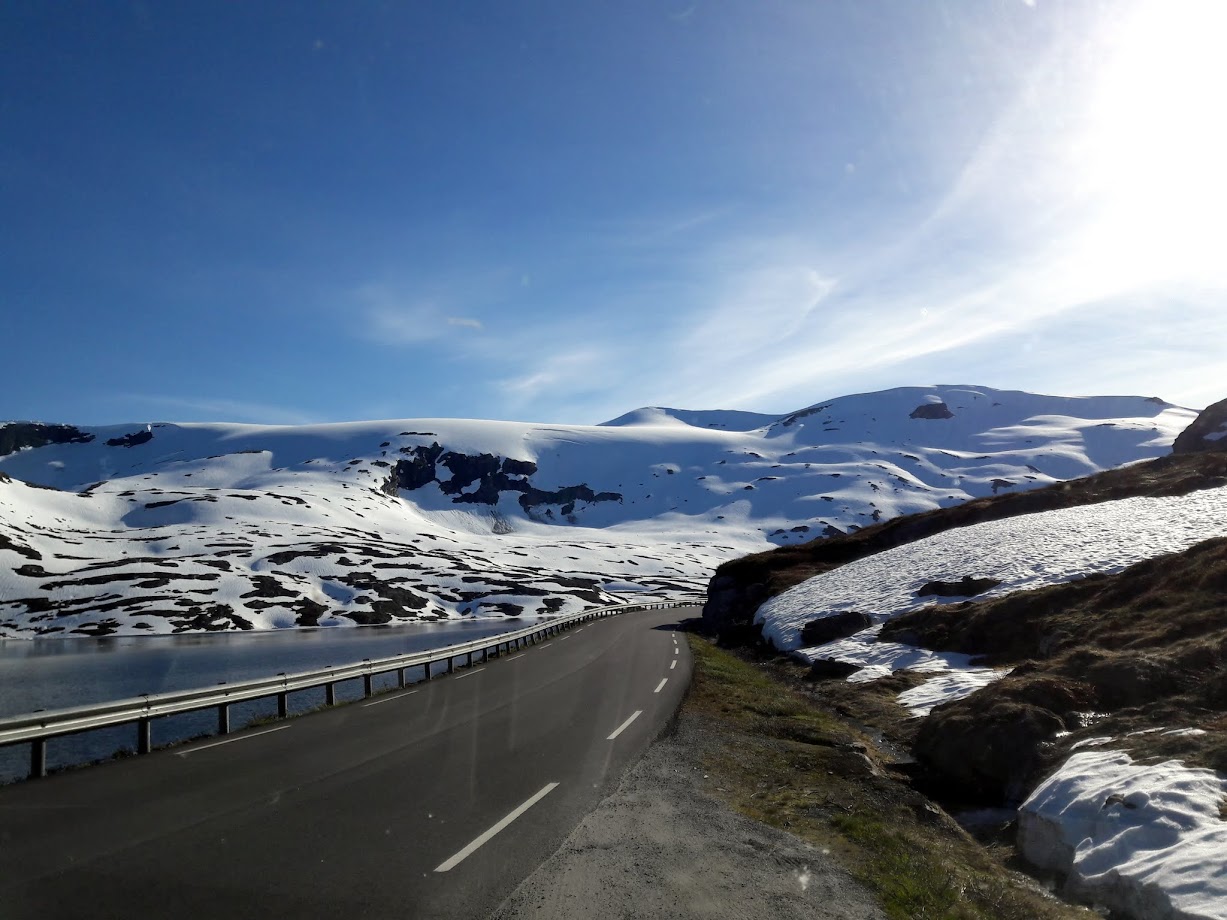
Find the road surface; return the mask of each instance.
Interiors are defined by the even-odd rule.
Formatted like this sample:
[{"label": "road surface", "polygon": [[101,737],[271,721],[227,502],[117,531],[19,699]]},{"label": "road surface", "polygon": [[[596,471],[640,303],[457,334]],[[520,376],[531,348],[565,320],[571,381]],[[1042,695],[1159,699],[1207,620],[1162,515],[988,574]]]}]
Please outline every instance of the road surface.
[{"label": "road surface", "polygon": [[0,917],[19,918],[253,918],[484,917],[545,860],[611,789],[677,710],[691,672],[688,646],[670,627],[696,610],[682,608],[626,614],[587,623],[543,644],[410,688],[324,712],[148,755],[0,789]]}]

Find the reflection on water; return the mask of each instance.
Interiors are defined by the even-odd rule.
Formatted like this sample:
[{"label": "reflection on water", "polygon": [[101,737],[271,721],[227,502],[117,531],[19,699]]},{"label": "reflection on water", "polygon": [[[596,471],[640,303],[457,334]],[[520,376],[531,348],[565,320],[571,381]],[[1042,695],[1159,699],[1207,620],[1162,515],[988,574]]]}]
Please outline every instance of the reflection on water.
[{"label": "reflection on water", "polygon": [[[446,646],[530,626],[532,618],[463,620],[397,626],[124,637],[0,640],[0,717],[234,682],[356,662]],[[135,729],[127,726],[51,740],[47,754],[50,768],[109,756],[121,747],[135,745]],[[161,719],[154,723],[155,744],[169,743],[216,729],[216,717],[212,710]],[[0,747],[0,782],[23,777],[28,766],[28,746]],[[273,699],[235,705],[231,722],[235,727],[276,712]],[[291,711],[303,711],[323,702],[323,690],[298,693],[291,697]],[[338,699],[353,698],[361,693],[361,683],[355,680],[352,687],[338,686]],[[377,687],[395,684],[395,674],[375,683]]]}]

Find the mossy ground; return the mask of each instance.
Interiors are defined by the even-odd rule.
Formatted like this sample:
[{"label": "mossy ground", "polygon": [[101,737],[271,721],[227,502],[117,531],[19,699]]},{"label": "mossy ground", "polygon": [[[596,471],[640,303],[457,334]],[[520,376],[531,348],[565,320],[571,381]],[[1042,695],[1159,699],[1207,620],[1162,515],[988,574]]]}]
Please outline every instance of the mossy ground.
[{"label": "mossy ground", "polygon": [[994,855],[971,839],[952,819],[904,781],[856,725],[760,667],[691,634],[694,674],[684,712],[708,721],[726,740],[704,759],[709,791],[753,819],[787,830],[833,856],[880,898],[887,915],[895,919],[948,918],[955,920],[1047,920],[1095,916],[1046,896],[1033,881],[1007,869]]}]

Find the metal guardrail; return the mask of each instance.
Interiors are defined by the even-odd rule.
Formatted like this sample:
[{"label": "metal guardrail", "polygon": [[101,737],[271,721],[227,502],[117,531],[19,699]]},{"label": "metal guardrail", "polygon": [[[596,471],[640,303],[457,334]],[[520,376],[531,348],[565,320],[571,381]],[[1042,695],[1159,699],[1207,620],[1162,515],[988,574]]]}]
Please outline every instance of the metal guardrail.
[{"label": "metal guardrail", "polygon": [[484,663],[493,655],[531,644],[581,622],[627,612],[692,605],[694,601],[647,604],[626,604],[588,610],[565,616],[521,630],[489,636],[466,643],[426,651],[359,662],[355,664],[294,673],[207,688],[148,695],[92,705],[42,711],[0,719],[0,747],[24,743],[31,744],[30,778],[43,777],[47,771],[47,743],[50,738],[133,723],[137,726],[137,754],[144,754],[152,750],[152,722],[159,717],[217,708],[219,735],[230,732],[230,705],[275,696],[278,702],[278,718],[288,717],[288,694],[324,686],[326,705],[335,705],[335,684],[360,678],[364,681],[364,698],[373,695],[373,677],[396,672],[398,689],[406,686],[406,670],[415,667],[424,667],[424,680],[430,680],[432,665],[445,662],[446,674],[454,671],[455,659],[464,656],[469,667],[478,653]]}]

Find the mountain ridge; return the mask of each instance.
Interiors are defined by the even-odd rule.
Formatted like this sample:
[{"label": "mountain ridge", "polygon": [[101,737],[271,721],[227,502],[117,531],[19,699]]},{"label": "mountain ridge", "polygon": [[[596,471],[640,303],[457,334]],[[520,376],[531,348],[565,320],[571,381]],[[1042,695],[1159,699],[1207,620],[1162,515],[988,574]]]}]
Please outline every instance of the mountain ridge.
[{"label": "mountain ridge", "polygon": [[[549,614],[617,600],[628,586],[653,597],[700,591],[719,562],[750,552],[857,529],[881,519],[946,506],[1002,491],[1032,488],[1165,453],[1194,413],[1144,397],[1053,397],[976,387],[914,387],[843,397],[785,415],[677,410],[627,413],[620,424],[583,426],[476,420],[424,419],[286,426],[164,422],[78,428],[24,423],[0,426],[0,470],[10,478],[0,489],[0,635],[105,634],[393,622],[468,615]],[[916,418],[916,408],[939,404],[949,414]]]}]

